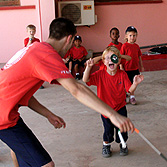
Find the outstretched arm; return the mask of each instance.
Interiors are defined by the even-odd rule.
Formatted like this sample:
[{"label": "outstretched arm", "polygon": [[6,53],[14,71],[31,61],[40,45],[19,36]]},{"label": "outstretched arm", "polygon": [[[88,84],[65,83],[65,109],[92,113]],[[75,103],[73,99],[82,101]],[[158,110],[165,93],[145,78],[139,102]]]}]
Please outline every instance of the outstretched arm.
[{"label": "outstretched arm", "polygon": [[82,78],[83,82],[88,82],[89,80],[90,73],[93,65],[94,65],[94,63],[93,59],[90,58],[90,59],[86,61],[86,68],[84,72],[83,79]]},{"label": "outstretched arm", "polygon": [[134,92],[136,89],[138,84],[142,82],[144,80],[144,76],[142,75],[135,75],[134,80],[133,78],[133,83],[130,88],[129,91],[130,93],[134,93]]},{"label": "outstretched arm", "polygon": [[28,106],[30,108],[36,112],[47,118],[50,123],[56,128],[59,128],[64,127],[64,129],[66,125],[63,119],[54,114],[44,106],[38,102],[36,98],[33,96],[32,96],[29,101]]},{"label": "outstretched arm", "polygon": [[134,126],[130,119],[122,116],[115,111],[102,101],[88,88],[87,87],[71,78],[60,78],[56,80],[66,89],[79,101],[90,108],[108,117],[114,125],[118,127],[121,131],[122,132],[130,131],[130,129],[133,133],[134,129]]}]

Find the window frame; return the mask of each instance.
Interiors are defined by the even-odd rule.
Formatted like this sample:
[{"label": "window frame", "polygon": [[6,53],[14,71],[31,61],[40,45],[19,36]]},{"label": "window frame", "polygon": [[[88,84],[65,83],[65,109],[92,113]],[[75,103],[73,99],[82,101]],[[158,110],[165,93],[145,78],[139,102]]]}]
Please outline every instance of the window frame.
[{"label": "window frame", "polygon": [[161,3],[164,1],[162,0],[93,0],[95,1],[95,5],[114,5],[129,4],[137,4],[152,3]]},{"label": "window frame", "polygon": [[20,0],[10,0],[4,1],[0,0],[0,7],[9,6],[20,6]]}]

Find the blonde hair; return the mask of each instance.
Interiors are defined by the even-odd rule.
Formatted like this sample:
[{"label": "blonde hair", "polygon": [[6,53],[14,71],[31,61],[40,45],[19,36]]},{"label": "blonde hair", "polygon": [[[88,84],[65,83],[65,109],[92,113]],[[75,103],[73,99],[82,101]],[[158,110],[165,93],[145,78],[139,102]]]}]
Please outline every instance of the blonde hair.
[{"label": "blonde hair", "polygon": [[108,46],[103,52],[102,56],[102,60],[103,60],[105,59],[105,55],[109,52],[111,51],[115,53],[113,54],[115,54],[119,57],[117,58],[121,58],[121,55],[119,50],[114,46]]}]

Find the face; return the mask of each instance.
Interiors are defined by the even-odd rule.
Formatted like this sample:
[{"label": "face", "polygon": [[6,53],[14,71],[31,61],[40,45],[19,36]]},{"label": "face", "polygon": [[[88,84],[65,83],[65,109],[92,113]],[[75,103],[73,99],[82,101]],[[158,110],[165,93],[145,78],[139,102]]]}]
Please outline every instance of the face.
[{"label": "face", "polygon": [[105,54],[104,64],[105,64],[107,68],[107,72],[111,75],[115,75],[115,74],[117,70],[118,64],[119,66],[120,59],[119,62],[116,64],[111,61],[111,56],[116,53],[113,53],[115,52],[110,51],[109,52]]},{"label": "face", "polygon": [[34,37],[34,36],[36,32],[36,30],[35,29],[27,28],[27,31],[29,35],[29,37]]},{"label": "face", "polygon": [[136,42],[137,37],[137,33],[132,31],[133,32],[127,32],[126,35],[127,42],[132,44]]},{"label": "face", "polygon": [[74,45],[77,47],[81,47],[80,46],[82,42],[81,41],[77,39],[77,40],[74,41]]},{"label": "face", "polygon": [[114,30],[111,31],[110,36],[112,40],[119,40],[117,39],[121,36],[119,36],[119,32],[118,31],[114,29]]}]

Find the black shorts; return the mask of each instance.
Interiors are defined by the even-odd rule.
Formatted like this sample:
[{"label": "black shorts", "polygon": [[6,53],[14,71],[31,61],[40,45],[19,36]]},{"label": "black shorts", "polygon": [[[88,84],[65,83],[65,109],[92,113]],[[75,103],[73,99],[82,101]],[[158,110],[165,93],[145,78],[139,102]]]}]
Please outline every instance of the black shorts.
[{"label": "black shorts", "polygon": [[[118,143],[120,143],[120,139],[118,135],[118,131],[119,129],[113,124],[112,123],[109,118],[102,117],[104,116],[102,114],[101,116],[102,120],[104,129],[103,137],[103,141],[108,141],[110,143],[114,141],[114,133],[115,135],[115,141]],[[120,110],[116,111],[121,115],[127,117],[127,113],[126,106],[122,107]],[[125,142],[126,142],[128,138],[128,133],[126,132],[122,132],[124,133],[121,133]]]},{"label": "black shorts", "polygon": [[79,60],[73,61],[73,67],[74,65],[74,68],[77,63],[79,67],[80,66],[84,67],[85,65],[86,60],[85,59],[80,62]]},{"label": "black shorts", "polygon": [[127,73],[128,77],[131,82],[132,83],[133,83],[133,79],[135,75],[139,75],[140,74],[139,70],[135,70],[131,71],[124,71]]},{"label": "black shorts", "polygon": [[51,157],[49,155],[32,132],[26,125],[21,118],[20,118],[15,126],[7,129],[1,130],[0,131],[0,139],[5,143],[15,152],[19,165],[19,167],[40,167],[52,161]]}]

